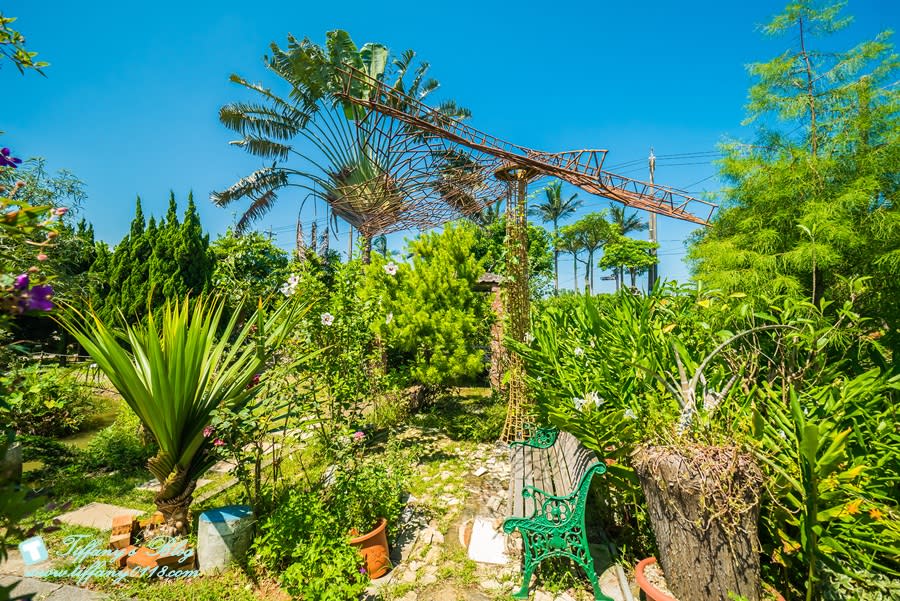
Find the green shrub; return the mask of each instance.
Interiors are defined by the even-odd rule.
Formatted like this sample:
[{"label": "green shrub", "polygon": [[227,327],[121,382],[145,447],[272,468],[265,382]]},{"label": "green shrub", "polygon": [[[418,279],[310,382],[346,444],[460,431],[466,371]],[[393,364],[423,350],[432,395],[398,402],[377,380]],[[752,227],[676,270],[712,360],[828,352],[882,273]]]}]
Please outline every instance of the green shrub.
[{"label": "green shrub", "polygon": [[114,469],[126,471],[145,469],[148,460],[157,452],[157,446],[147,437],[141,435],[141,421],[129,407],[123,406],[113,424],[99,431],[90,441],[83,458],[83,464],[90,469]]},{"label": "green shrub", "polygon": [[4,396],[8,407],[0,408],[0,421],[10,424],[13,429],[21,433],[44,436],[64,436],[79,431],[96,411],[96,404],[87,387],[80,385],[63,370],[58,368],[46,368],[36,365],[14,368],[9,372],[0,376],[0,395]]},{"label": "green shrub", "polygon": [[281,584],[294,597],[327,601],[341,601],[360,598],[369,582],[362,567],[362,559],[357,550],[348,544],[346,531],[328,510],[319,493],[294,489],[288,491],[273,513],[262,522],[254,545],[255,562],[274,572],[281,572]]},{"label": "green shrub", "polygon": [[50,466],[57,467],[71,465],[83,460],[83,452],[76,448],[49,437],[25,434],[15,438],[22,445],[23,455],[27,461],[40,461]]}]

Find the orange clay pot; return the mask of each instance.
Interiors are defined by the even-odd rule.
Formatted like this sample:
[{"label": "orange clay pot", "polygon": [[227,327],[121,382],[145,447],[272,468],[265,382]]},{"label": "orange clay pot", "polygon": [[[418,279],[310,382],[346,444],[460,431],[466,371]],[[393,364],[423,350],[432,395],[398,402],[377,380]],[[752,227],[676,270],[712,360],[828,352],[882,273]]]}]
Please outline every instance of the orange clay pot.
[{"label": "orange clay pot", "polygon": [[368,533],[351,539],[350,544],[358,548],[365,561],[365,569],[371,579],[375,579],[385,575],[391,567],[389,555],[389,548],[386,536],[386,528],[387,522],[385,518],[381,518],[375,529]]},{"label": "orange clay pot", "polygon": [[[636,565],[635,574],[636,581],[639,587],[649,601],[678,601],[669,595],[664,593],[649,583],[644,574],[644,570],[646,566],[653,564],[657,561],[655,557],[651,557],[642,560]],[[767,585],[763,587],[776,596],[777,601],[785,601],[784,597],[779,593]]]}]

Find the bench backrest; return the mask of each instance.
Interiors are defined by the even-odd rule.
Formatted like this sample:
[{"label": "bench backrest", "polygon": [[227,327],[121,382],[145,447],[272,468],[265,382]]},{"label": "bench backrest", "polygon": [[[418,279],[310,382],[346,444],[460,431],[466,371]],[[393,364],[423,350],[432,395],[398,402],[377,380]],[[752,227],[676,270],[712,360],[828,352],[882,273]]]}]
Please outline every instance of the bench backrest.
[{"label": "bench backrest", "polygon": [[583,446],[573,435],[567,432],[560,431],[555,444],[548,449],[550,453],[551,472],[555,494],[562,495],[571,493],[578,487],[583,477],[591,467],[599,462],[597,455],[592,451]]}]

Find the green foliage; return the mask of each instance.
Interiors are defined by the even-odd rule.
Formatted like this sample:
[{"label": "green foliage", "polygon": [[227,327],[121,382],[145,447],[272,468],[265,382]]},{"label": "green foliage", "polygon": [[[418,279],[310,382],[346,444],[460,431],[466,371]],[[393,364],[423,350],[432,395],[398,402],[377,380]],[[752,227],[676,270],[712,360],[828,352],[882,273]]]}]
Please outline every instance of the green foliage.
[{"label": "green foliage", "polygon": [[19,366],[13,365],[10,370],[0,375],[0,395],[5,398],[7,407],[0,407],[0,420],[21,433],[46,436],[62,436],[79,431],[96,410],[96,404],[88,389],[78,383],[64,370],[57,368],[44,368],[39,365]]},{"label": "green foliage", "polygon": [[501,435],[507,412],[507,398],[498,392],[488,395],[481,394],[481,389],[457,389],[438,396],[433,405],[416,417],[416,424],[424,428],[432,428],[455,440],[464,440],[484,443],[498,441]]},{"label": "green foliage", "polygon": [[[528,223],[526,244],[528,253],[529,285],[531,299],[537,299],[546,295],[550,278],[554,272],[554,255],[552,251],[552,238],[544,228]],[[474,257],[483,262],[484,271],[504,276],[508,275],[506,225],[506,216],[500,216],[475,230],[476,240],[472,250]],[[460,222],[460,227],[472,227],[466,222]]]},{"label": "green foliage", "polygon": [[[557,247],[566,252],[572,252],[576,265],[576,272],[580,253],[585,252],[587,256],[584,261],[585,267],[585,286],[590,293],[594,287],[594,257],[596,252],[616,236],[614,228],[606,218],[606,210],[587,214],[577,221],[560,229]],[[578,290],[577,274],[574,288]]]},{"label": "green foliage", "polygon": [[441,232],[427,233],[408,243],[412,262],[396,265],[376,255],[367,270],[365,288],[359,294],[375,303],[381,318],[374,321],[372,328],[387,347],[389,364],[407,375],[410,381],[435,389],[481,373],[484,368],[482,348],[486,345],[490,312],[486,297],[472,288],[484,271],[482,263],[474,258],[475,233],[471,227],[451,223]]},{"label": "green foliage", "polygon": [[[560,221],[574,214],[584,203],[577,198],[577,193],[573,194],[567,199],[563,199],[562,192],[562,181],[556,180],[544,188],[545,198],[544,202],[535,204],[529,209],[529,214],[540,218],[543,223],[553,223],[552,236],[554,240],[558,238]],[[558,293],[559,288],[558,257],[560,249],[554,245],[553,253],[554,292]]]},{"label": "green foliage", "polygon": [[[386,137],[413,133],[412,128],[402,125],[388,133],[378,127],[379,119],[335,95],[343,91],[346,76],[336,69],[349,67],[362,71],[390,87],[421,101],[438,88],[438,81],[426,77],[428,63],[421,63],[412,69],[415,53],[408,50],[392,60],[385,46],[373,42],[358,48],[345,30],[327,31],[324,48],[305,37],[302,41],[289,35],[286,49],[273,45],[271,55],[265,59],[267,68],[289,85],[290,96],[286,98],[233,74],[230,80],[260,96],[260,103],[237,102],[221,107],[219,118],[223,125],[241,136],[234,144],[271,164],[240,180],[225,191],[212,193],[211,198],[220,207],[246,199],[251,203],[235,226],[238,232],[269,211],[277,201],[280,190],[289,186],[304,188],[314,198],[328,203],[335,214],[360,231],[368,243],[374,235],[396,224],[405,208],[407,176],[399,153]],[[369,82],[355,77],[349,91],[355,97],[366,98],[375,91]],[[437,110],[440,114],[455,118],[466,118],[469,112],[446,100]],[[434,166],[451,174],[453,165],[445,154],[434,153]],[[287,158],[297,155],[312,167],[305,170],[287,166]],[[311,157],[303,153],[310,143],[316,148],[317,156]],[[458,195],[459,189],[450,184],[448,203]],[[404,110],[406,102],[390,102],[399,110]]]},{"label": "green foliage", "polygon": [[214,260],[214,266],[211,278],[212,286],[221,294],[228,296],[232,304],[247,299],[268,298],[275,294],[287,277],[288,256],[286,252],[275,245],[269,237],[259,232],[248,232],[238,236],[230,227],[225,234],[215,240],[210,247]]},{"label": "green foliage", "polygon": [[616,236],[608,242],[604,248],[604,253],[597,265],[602,269],[625,270],[630,274],[632,289],[636,288],[636,277],[658,263],[658,258],[651,252],[659,248],[658,243],[635,239],[625,236]]},{"label": "green foliage", "polygon": [[145,469],[148,461],[158,452],[157,444],[142,434],[142,423],[134,412],[127,407],[123,407],[112,424],[101,430],[92,437],[84,454],[83,465],[90,470],[119,470],[130,472]]},{"label": "green foliage", "polygon": [[389,524],[397,525],[404,504],[401,499],[405,484],[409,477],[407,463],[397,449],[389,450],[385,455],[369,459],[365,457],[366,436],[361,432],[340,436],[348,441],[339,457],[332,476],[333,480],[326,492],[326,503],[341,528],[355,536],[367,533],[376,527],[380,518],[385,518]]},{"label": "green foliage", "polygon": [[747,293],[756,298],[786,293],[806,298],[844,300],[851,294],[844,284],[848,277],[871,276],[872,293],[857,307],[865,314],[883,319],[892,327],[886,341],[896,348],[894,332],[900,315],[899,262],[900,216],[898,212],[896,172],[900,172],[900,113],[896,111],[900,89],[890,85],[896,78],[898,61],[886,32],[845,52],[817,51],[812,38],[842,29],[850,20],[838,16],[842,3],[821,7],[807,0],[792,3],[764,29],[765,34],[791,36],[793,47],[769,62],[752,64],[749,71],[758,79],[750,91],[749,120],[760,124],[759,140],[754,144],[726,143],[720,173],[727,180],[724,207],[713,225],[697,235],[689,253],[696,279],[706,287]]},{"label": "green foliage", "polygon": [[97,310],[106,321],[113,321],[123,314],[129,322],[139,319],[150,309],[160,308],[166,301],[179,299],[189,294],[196,295],[207,290],[213,267],[213,259],[209,247],[208,235],[203,234],[192,195],[188,195],[188,203],[183,222],[179,223],[177,216],[177,206],[173,194],[170,199],[166,218],[158,223],[153,217],[145,221],[140,199],[136,203],[136,213],[129,232],[115,248],[111,256],[98,256],[98,263],[102,260],[105,270],[100,274],[100,264],[95,264],[92,269],[108,288],[106,296],[94,299]]},{"label": "green foliage", "polygon": [[362,559],[357,550],[348,544],[346,535],[317,492],[307,492],[295,488],[288,490],[271,515],[261,523],[254,545],[255,560],[270,570],[281,574],[281,583],[291,595],[303,599],[317,599],[339,601],[360,598],[369,581],[362,567]]},{"label": "green foliage", "polygon": [[46,62],[34,60],[38,53],[25,48],[25,36],[10,26],[18,18],[5,16],[0,11],[0,55],[12,62],[23,75],[26,69],[32,69],[42,74],[41,68],[48,66]]},{"label": "green foliage", "polygon": [[255,396],[257,389],[250,385],[280,343],[294,327],[301,307],[295,303],[287,303],[267,317],[260,308],[242,327],[237,324],[237,311],[227,323],[222,321],[223,301],[200,298],[179,302],[166,302],[158,319],[151,314],[142,325],[124,325],[123,331],[116,331],[95,314],[84,315],[76,311],[61,316],[60,320],[90,355],[157,442],[160,451],[147,463],[150,471],[162,485],[156,501],[165,502],[191,492],[198,478],[216,461],[212,449],[214,440],[204,435],[214,409],[225,406],[238,411]]}]

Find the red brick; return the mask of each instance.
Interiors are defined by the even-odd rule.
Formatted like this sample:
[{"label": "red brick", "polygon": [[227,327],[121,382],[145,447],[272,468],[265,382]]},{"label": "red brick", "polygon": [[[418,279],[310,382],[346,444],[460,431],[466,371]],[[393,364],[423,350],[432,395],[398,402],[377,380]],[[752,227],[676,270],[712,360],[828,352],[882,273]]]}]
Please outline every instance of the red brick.
[{"label": "red brick", "polygon": [[182,554],[166,555],[161,555],[148,547],[141,546],[135,554],[127,558],[126,563],[127,567],[132,568],[140,568],[148,570],[159,566],[174,567],[181,569],[192,569],[193,561],[193,556],[181,562]]},{"label": "red brick", "polygon": [[122,554],[118,559],[116,563],[118,568],[121,569],[125,568],[129,555],[133,551],[137,551],[138,547],[134,545],[129,545],[121,550]]}]

